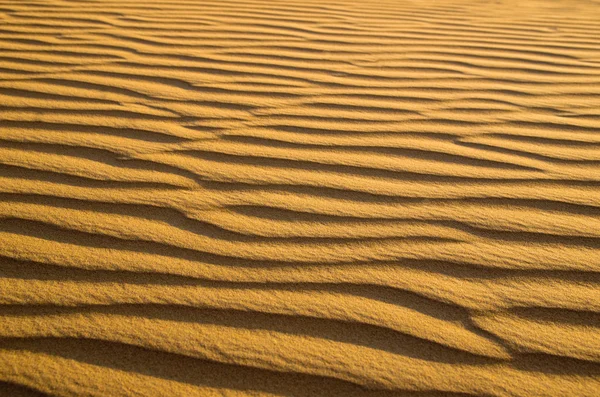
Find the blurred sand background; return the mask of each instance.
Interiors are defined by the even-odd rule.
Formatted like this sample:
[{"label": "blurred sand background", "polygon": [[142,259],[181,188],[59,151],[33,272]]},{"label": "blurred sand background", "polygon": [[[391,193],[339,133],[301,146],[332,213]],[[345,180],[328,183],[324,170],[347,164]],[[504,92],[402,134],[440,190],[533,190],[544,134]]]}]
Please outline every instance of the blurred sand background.
[{"label": "blurred sand background", "polygon": [[0,2],[0,395],[5,396],[437,396],[600,396],[600,2],[583,0],[529,1],[291,0],[11,1]]}]

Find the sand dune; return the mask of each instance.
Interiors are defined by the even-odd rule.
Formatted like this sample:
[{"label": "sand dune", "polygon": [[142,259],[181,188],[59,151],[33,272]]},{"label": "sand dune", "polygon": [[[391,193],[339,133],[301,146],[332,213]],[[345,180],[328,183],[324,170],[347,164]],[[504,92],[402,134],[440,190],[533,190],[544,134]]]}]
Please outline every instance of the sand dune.
[{"label": "sand dune", "polygon": [[600,2],[590,0],[477,1],[237,0],[215,1],[151,0],[142,2],[58,0],[0,1],[0,396],[299,396],[598,396],[600,385]]}]

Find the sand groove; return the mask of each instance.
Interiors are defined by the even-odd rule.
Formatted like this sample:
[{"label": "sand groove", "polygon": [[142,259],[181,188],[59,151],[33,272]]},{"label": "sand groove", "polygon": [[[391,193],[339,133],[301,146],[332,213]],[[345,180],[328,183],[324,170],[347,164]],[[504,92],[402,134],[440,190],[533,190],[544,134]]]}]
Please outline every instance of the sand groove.
[{"label": "sand groove", "polygon": [[592,1],[377,1],[149,0],[142,3],[105,0],[0,1],[0,396],[219,396],[223,395],[298,396],[597,396],[600,383],[600,3]]}]

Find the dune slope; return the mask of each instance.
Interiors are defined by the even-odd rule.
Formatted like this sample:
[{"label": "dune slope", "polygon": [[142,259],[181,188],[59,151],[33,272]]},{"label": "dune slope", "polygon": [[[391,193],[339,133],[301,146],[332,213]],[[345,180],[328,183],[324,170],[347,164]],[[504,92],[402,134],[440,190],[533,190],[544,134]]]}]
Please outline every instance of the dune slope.
[{"label": "dune slope", "polygon": [[413,1],[409,0],[153,0],[134,2],[110,0],[0,0],[0,396],[424,396],[598,396],[600,385],[600,2],[592,0]]}]

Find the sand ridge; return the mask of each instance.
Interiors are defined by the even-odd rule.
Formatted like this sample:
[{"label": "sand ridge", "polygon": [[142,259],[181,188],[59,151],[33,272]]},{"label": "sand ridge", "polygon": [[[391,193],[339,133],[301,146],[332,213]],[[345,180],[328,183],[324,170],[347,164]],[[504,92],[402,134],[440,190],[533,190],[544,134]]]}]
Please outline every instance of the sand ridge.
[{"label": "sand ridge", "polygon": [[413,1],[301,0],[152,0],[143,2],[58,0],[0,1],[0,396],[417,396],[598,396],[600,380],[600,2],[588,0]]}]

